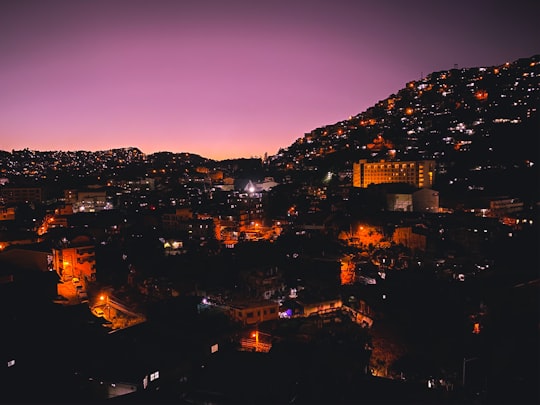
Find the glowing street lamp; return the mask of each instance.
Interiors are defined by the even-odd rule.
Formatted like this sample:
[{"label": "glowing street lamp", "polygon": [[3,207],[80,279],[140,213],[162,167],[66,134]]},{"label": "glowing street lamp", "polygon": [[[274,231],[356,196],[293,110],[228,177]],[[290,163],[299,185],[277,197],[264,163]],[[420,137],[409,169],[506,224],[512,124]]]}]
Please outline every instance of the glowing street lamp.
[{"label": "glowing street lamp", "polygon": [[106,307],[108,311],[108,319],[110,322],[110,309],[109,296],[107,295],[101,294],[99,298],[100,302],[102,302]]},{"label": "glowing street lamp", "polygon": [[259,351],[259,332],[258,330],[254,332],[253,332],[251,336],[255,338],[255,347],[256,351]]},{"label": "glowing street lamp", "polygon": [[[272,340],[272,335],[268,334],[269,333],[262,332],[257,329],[251,333],[251,337],[255,339],[255,349],[258,353],[259,351],[266,352],[270,349],[272,345],[270,342],[271,338]],[[261,342],[261,337],[263,337],[263,339]]]}]

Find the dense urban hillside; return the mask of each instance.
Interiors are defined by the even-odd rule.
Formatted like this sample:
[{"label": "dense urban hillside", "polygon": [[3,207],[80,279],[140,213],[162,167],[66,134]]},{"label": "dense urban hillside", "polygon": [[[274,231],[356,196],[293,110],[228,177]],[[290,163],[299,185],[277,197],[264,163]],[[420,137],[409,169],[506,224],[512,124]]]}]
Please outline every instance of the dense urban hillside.
[{"label": "dense urban hillside", "polygon": [[526,177],[523,182],[538,180],[536,168],[530,170],[538,161],[540,118],[538,111],[540,103],[540,54],[498,66],[454,69],[432,73],[421,79],[410,81],[404,88],[377,103],[366,111],[342,121],[313,130],[271,158],[271,164],[276,167],[304,170],[325,170],[336,171],[351,170],[353,162],[362,159],[390,159],[401,160],[434,159],[438,166],[438,187],[471,188],[481,189],[492,188],[495,194],[502,185],[511,189],[516,187],[514,172]]},{"label": "dense urban hillside", "polygon": [[307,173],[317,178],[328,172],[341,173],[341,178],[350,179],[352,163],[361,159],[390,159],[401,160],[434,159],[437,163],[436,189],[455,193],[479,190],[493,195],[507,193],[532,201],[538,200],[537,189],[521,187],[521,184],[538,184],[538,135],[540,131],[540,54],[498,66],[452,69],[432,73],[418,80],[412,80],[403,88],[361,113],[342,121],[313,130],[262,162],[257,159],[244,159],[215,161],[190,153],[161,152],[147,155],[133,147],[96,152],[78,151],[0,151],[0,176],[9,178],[12,184],[31,183],[35,181],[64,183],[103,180],[103,178],[174,177],[193,171],[199,166],[227,171],[237,176],[243,172],[258,176],[272,175],[279,179],[294,173]]}]

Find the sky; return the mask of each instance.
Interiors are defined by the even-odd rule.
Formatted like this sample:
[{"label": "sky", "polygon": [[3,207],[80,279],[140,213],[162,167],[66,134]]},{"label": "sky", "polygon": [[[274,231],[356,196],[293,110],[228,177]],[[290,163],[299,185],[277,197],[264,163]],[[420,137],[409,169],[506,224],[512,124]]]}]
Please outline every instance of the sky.
[{"label": "sky", "polygon": [[147,154],[161,151],[194,153],[215,160],[273,155],[314,129],[337,122],[360,113],[404,87],[406,83],[436,71],[458,68],[495,66],[540,53],[540,2],[535,0],[492,1],[376,0],[260,0],[16,0],[0,2],[0,150],[93,151],[136,146]]}]

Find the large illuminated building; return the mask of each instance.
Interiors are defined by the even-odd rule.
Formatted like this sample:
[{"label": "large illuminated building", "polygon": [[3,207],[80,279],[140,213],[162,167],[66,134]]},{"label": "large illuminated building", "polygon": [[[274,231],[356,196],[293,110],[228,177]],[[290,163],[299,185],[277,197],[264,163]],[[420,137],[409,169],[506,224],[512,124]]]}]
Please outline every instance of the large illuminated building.
[{"label": "large illuminated building", "polygon": [[76,279],[82,281],[94,282],[96,280],[95,247],[88,237],[84,236],[79,236],[68,243],[67,240],[64,246],[53,248],[53,266],[62,281],[69,281]]},{"label": "large illuminated building", "polygon": [[369,162],[366,160],[361,160],[353,164],[353,187],[366,188],[372,184],[397,183],[405,183],[413,185],[418,188],[428,188],[432,186],[434,181],[435,165],[435,161],[431,160],[413,161],[390,161]]}]

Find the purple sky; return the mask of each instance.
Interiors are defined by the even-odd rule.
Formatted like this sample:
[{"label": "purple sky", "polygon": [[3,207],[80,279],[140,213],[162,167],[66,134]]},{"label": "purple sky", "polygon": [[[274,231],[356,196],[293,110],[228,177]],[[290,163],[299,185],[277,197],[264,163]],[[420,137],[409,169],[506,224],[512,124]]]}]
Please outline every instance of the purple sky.
[{"label": "purple sky", "polygon": [[14,0],[0,3],[0,150],[98,150],[134,146],[146,153],[163,151],[195,153],[215,159],[272,155],[312,130],[357,114],[397,91],[410,81],[432,72],[459,67],[491,66],[540,53],[540,2],[516,0],[505,2],[476,0],[444,2],[440,1],[282,0],[262,1],[188,0],[65,0]]}]

